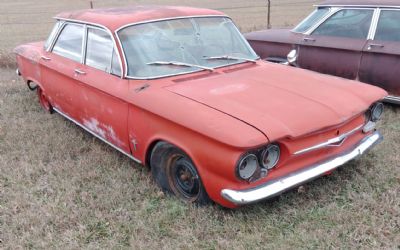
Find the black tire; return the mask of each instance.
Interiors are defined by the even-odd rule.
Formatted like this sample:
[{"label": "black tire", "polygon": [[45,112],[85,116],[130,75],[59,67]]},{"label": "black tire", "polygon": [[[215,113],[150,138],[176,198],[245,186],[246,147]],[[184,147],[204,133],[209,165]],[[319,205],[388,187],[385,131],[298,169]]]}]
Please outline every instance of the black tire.
[{"label": "black tire", "polygon": [[154,148],[151,153],[150,162],[151,172],[154,179],[157,184],[164,192],[173,194],[185,202],[203,205],[210,203],[210,200],[205,190],[199,175],[195,166],[191,159],[180,149],[166,142],[159,142]]}]

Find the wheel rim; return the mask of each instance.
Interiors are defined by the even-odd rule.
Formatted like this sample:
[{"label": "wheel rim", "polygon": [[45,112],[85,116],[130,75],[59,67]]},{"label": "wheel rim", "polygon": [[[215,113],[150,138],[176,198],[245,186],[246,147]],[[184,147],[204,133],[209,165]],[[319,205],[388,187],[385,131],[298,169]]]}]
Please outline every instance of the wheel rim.
[{"label": "wheel rim", "polygon": [[175,155],[171,158],[170,165],[169,178],[171,187],[175,193],[180,195],[184,200],[193,201],[197,199],[200,193],[200,188],[201,186],[200,182],[199,177],[195,168],[191,162],[186,156],[180,155]]},{"label": "wheel rim", "polygon": [[38,88],[38,93],[39,101],[41,105],[46,111],[50,111],[51,107],[50,104],[47,99],[44,93],[41,88]]}]

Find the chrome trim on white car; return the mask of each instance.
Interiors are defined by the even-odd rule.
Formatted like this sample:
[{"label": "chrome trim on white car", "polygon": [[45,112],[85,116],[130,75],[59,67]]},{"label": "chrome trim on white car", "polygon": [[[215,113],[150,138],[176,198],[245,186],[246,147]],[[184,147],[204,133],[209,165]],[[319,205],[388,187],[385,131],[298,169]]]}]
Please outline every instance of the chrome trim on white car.
[{"label": "chrome trim on white car", "polygon": [[335,156],[335,157],[320,163],[305,168],[298,171],[268,182],[252,189],[242,190],[223,189],[221,192],[221,196],[225,199],[237,205],[243,205],[256,202],[276,196],[290,189],[312,180],[323,175],[328,172],[333,170],[358,157],[363,154],[369,149],[381,141],[384,138],[377,132],[372,133],[374,134],[369,135],[362,140],[351,150],[343,154]]},{"label": "chrome trim on white car", "polygon": [[103,142],[107,144],[118,151],[136,162],[140,164],[142,164],[142,162],[131,155],[127,153],[123,150],[105,139],[101,137],[92,131],[90,130],[80,123],[66,114],[56,108],[53,107],[53,110],[60,114],[62,116],[71,121],[89,133],[97,138]]}]

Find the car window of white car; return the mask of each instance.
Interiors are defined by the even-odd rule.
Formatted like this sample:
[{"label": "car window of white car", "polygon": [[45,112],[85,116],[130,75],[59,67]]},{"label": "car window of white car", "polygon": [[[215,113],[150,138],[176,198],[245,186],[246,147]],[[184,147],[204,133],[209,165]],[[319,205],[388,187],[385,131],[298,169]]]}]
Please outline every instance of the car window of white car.
[{"label": "car window of white car", "polygon": [[109,34],[105,31],[101,29],[93,28],[88,28],[87,48],[86,53],[86,65],[90,66],[97,69],[113,74],[120,75],[120,70],[118,70],[119,66],[112,39]]},{"label": "car window of white car", "polygon": [[58,38],[54,46],[52,51],[54,53],[78,62],[81,62],[82,56],[82,49],[84,30],[84,26],[79,24],[69,24],[65,25]]},{"label": "car window of white car", "polygon": [[366,39],[368,35],[374,10],[370,9],[344,9],[339,11],[333,15],[327,20],[318,27],[313,33],[313,35],[331,36],[340,37],[352,38],[359,39]]},{"label": "car window of white car", "polygon": [[394,10],[382,10],[381,13],[376,32],[374,40],[400,42],[400,25],[399,27],[400,19],[400,11]]}]

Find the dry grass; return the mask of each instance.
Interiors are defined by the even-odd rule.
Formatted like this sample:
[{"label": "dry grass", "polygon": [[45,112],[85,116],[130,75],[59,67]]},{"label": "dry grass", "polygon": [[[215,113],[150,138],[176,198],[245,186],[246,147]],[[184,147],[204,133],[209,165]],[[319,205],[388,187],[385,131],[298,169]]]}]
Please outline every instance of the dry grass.
[{"label": "dry grass", "polygon": [[[35,93],[29,92],[23,82],[10,69],[0,69],[0,249],[29,248],[126,248],[149,249],[204,248],[208,249],[299,248],[400,248],[400,109],[388,106],[385,118],[379,127],[386,139],[383,143],[362,158],[347,165],[330,176],[319,179],[307,185],[302,192],[292,191],[274,200],[232,211],[223,209],[218,206],[198,207],[185,205],[173,198],[162,195],[151,180],[149,172],[102,143],[60,116],[46,114],[40,109]],[[25,7],[20,11],[41,10],[46,3],[50,5],[45,9],[51,11],[72,6],[81,9],[80,1],[74,1],[69,6],[67,1],[60,1],[55,8],[48,0],[33,5],[32,0],[0,2],[0,11],[17,6]],[[15,44],[33,39],[36,35],[26,34],[28,27],[2,35],[1,46],[7,50]],[[263,26],[261,15],[258,21],[251,22],[240,12],[236,20],[244,30]],[[210,7],[214,4],[223,7],[222,1],[204,1],[200,3],[192,0],[180,4],[195,4]],[[306,5],[298,7],[297,18],[306,15]],[[241,5],[239,1],[225,1],[225,6]],[[254,4],[262,1],[249,1],[245,4]],[[161,3],[169,3],[172,1],[157,1]],[[43,31],[37,38],[45,36]],[[101,4],[111,4],[109,0]],[[119,5],[128,1],[118,1]]]}]

